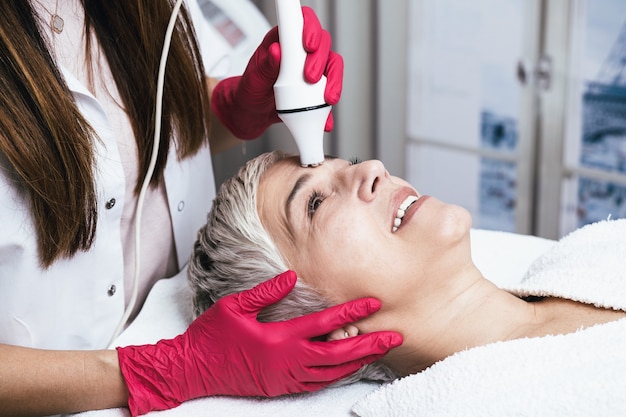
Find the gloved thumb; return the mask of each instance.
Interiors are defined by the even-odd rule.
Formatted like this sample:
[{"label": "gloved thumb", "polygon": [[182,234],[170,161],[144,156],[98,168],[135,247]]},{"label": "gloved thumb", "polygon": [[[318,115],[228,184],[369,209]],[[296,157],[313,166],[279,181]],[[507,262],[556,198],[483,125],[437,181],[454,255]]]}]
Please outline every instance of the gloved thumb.
[{"label": "gloved thumb", "polygon": [[257,313],[262,309],[276,303],[286,297],[296,284],[297,277],[295,271],[289,270],[248,290],[238,294],[239,307],[246,313],[253,314]]},{"label": "gloved thumb", "polygon": [[273,85],[277,78],[280,67],[281,53],[280,46],[278,42],[278,31],[276,26],[266,35],[263,41],[258,47],[250,59],[243,74],[243,79],[248,83],[253,84],[247,87],[253,87],[258,84],[264,87],[268,84]]}]

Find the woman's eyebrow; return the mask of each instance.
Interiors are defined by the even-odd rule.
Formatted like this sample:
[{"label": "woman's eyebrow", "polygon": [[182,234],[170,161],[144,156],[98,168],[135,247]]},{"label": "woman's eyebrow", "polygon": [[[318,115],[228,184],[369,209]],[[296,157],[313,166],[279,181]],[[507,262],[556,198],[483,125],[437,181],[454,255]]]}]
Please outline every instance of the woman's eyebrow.
[{"label": "woman's eyebrow", "polygon": [[287,198],[286,203],[285,209],[287,220],[291,222],[290,216],[291,210],[291,206],[290,208],[292,202],[295,198],[297,194],[304,186],[308,182],[312,176],[309,172],[299,177]]}]

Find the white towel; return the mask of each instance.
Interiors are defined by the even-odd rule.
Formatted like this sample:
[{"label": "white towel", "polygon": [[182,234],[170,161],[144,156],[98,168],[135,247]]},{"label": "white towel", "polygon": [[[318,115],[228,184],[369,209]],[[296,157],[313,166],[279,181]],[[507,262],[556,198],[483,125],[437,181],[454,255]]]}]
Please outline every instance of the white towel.
[{"label": "white towel", "polygon": [[458,353],[434,365],[425,371],[396,381],[370,394],[356,403],[352,410],[360,417],[455,416],[566,416],[571,417],[626,416],[626,318],[616,321],[567,335],[517,340],[509,342],[492,344]]},{"label": "white towel", "polygon": [[603,221],[587,225],[566,236],[533,263],[520,284],[508,286],[508,290],[519,295],[557,296],[608,308],[626,310],[626,219]]},{"label": "white towel", "polygon": [[[487,345],[460,352],[439,362],[422,372],[394,382],[370,394],[355,404],[353,411],[362,417],[409,416],[609,416],[626,415],[626,318],[563,335],[521,339]],[[623,310],[626,303],[626,273],[623,266],[626,255],[626,220],[602,222],[584,227],[564,238],[533,263],[522,283],[511,288],[513,292],[524,295],[553,295]]]}]

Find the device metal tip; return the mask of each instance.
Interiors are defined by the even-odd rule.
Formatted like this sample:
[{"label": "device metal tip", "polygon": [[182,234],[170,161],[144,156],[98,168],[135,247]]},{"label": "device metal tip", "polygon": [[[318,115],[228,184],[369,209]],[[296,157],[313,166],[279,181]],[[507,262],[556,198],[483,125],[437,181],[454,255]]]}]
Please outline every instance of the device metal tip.
[{"label": "device metal tip", "polygon": [[310,164],[302,164],[300,165],[304,168],[310,167],[314,168],[319,166],[323,164],[323,160],[322,162]]}]

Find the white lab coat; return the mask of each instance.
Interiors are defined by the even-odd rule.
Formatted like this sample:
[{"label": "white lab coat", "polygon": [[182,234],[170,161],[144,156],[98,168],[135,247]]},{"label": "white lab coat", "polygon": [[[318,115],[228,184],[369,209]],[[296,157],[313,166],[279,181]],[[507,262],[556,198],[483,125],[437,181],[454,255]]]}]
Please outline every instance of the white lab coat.
[{"label": "white lab coat", "polygon": [[[70,260],[59,260],[46,270],[41,269],[38,262],[36,239],[25,196],[10,176],[5,158],[0,153],[0,343],[51,349],[90,349],[106,347],[124,311],[124,297],[122,241],[120,234],[120,221],[125,195],[125,178],[117,144],[101,103],[70,73],[62,68],[63,75],[74,96],[79,109],[96,131],[102,143],[96,141],[96,176],[99,213],[96,239],[89,253],[80,252]],[[216,193],[209,148],[205,146],[192,158],[179,162],[174,152],[170,152],[165,173],[165,181],[178,258],[181,268],[190,255],[197,231],[206,222],[206,214]],[[206,67],[215,70],[218,62],[224,62],[228,51],[223,42],[203,20],[195,2],[189,2],[201,43],[209,43],[210,47],[202,47]]]}]

